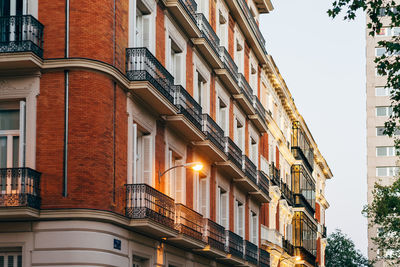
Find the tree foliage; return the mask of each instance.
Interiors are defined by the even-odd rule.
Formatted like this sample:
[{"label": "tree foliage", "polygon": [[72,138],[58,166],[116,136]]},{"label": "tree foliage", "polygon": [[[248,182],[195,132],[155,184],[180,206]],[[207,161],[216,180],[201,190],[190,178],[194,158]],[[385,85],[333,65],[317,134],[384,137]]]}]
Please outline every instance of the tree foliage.
[{"label": "tree foliage", "polygon": [[345,234],[337,229],[328,236],[326,250],[325,249],[326,261],[326,267],[368,267],[372,266],[366,258],[362,255],[360,251],[356,249],[354,244],[352,240]]}]

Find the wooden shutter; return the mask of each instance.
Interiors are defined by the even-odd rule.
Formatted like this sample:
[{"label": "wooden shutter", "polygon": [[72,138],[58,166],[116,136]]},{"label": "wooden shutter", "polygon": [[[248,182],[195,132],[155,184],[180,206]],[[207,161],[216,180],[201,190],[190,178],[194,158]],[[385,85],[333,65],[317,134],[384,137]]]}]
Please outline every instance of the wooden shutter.
[{"label": "wooden shutter", "polygon": [[207,214],[207,179],[203,178],[205,179],[200,179],[199,185],[200,183],[200,213],[205,217],[209,216]]},{"label": "wooden shutter", "polygon": [[227,136],[229,135],[229,132],[227,126],[226,128],[227,124],[226,122],[227,120],[226,121],[227,113],[227,108],[225,107],[221,108],[220,109],[220,123],[221,127],[224,131],[224,135]]},{"label": "wooden shutter", "polygon": [[152,17],[151,14],[149,15],[144,15],[143,18],[143,26],[142,30],[143,42],[143,46],[151,50],[150,47],[152,30],[151,29],[151,21]]},{"label": "wooden shutter", "polygon": [[217,191],[216,207],[218,207],[217,214],[216,213],[217,217],[216,219],[217,223],[221,224],[221,202],[220,204],[221,200],[220,202],[221,194],[221,188],[219,187],[218,186]]},{"label": "wooden shutter", "polygon": [[[177,203],[181,203],[185,204],[185,194],[184,196],[186,185],[185,180],[185,176],[184,174],[185,168],[180,167],[175,169],[175,200]],[[182,160],[178,160],[177,162],[176,160],[176,165],[181,165],[183,164]]]},{"label": "wooden shutter", "polygon": [[238,205],[238,235],[241,235],[239,236],[244,237],[244,206],[245,205],[242,204]]},{"label": "wooden shutter", "polygon": [[148,135],[142,137],[143,143],[143,151],[142,155],[143,163],[143,182],[147,184],[152,185],[152,164],[153,160],[152,151],[152,136]]},{"label": "wooden shutter", "polygon": [[257,221],[258,217],[256,214],[252,214],[252,241],[254,244],[258,244],[257,239],[258,219]]},{"label": "wooden shutter", "polygon": [[133,134],[132,133],[133,138],[132,147],[132,183],[137,183],[137,165],[138,155],[137,151],[138,147],[137,138],[137,124],[133,124],[132,128]]},{"label": "wooden shutter", "polygon": [[20,131],[19,142],[19,167],[25,167],[26,159],[25,161],[26,149],[26,102],[24,101],[20,101],[20,114],[19,112],[20,119],[20,123],[19,127]]},{"label": "wooden shutter", "polygon": [[221,213],[221,225],[228,229],[228,194],[229,193],[225,192],[221,194],[221,201],[220,205]]},{"label": "wooden shutter", "polygon": [[175,70],[174,76],[175,80],[175,84],[182,84],[183,81],[182,76],[183,78],[182,72],[183,54],[182,52],[178,53],[175,53],[175,62],[173,62],[174,66],[173,67]]}]

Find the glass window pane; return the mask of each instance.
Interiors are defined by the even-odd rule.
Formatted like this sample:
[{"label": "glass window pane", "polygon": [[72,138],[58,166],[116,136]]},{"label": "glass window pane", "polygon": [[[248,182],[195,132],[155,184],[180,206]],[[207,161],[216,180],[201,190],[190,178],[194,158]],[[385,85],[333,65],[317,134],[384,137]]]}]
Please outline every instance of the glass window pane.
[{"label": "glass window pane", "polygon": [[386,48],[376,48],[376,56],[379,57],[380,57],[386,53]]},{"label": "glass window pane", "polygon": [[0,168],[7,168],[7,136],[0,136]]},{"label": "glass window pane", "polygon": [[377,176],[387,176],[387,168],[385,167],[378,167],[376,168],[377,172]]},{"label": "glass window pane", "polygon": [[378,127],[376,128],[377,132],[377,136],[383,136],[384,134],[384,127]]},{"label": "glass window pane", "polygon": [[18,130],[19,128],[19,110],[0,110],[0,130]]},{"label": "glass window pane", "polygon": [[376,107],[376,116],[387,116],[387,107]]},{"label": "glass window pane", "polygon": [[13,167],[18,167],[19,165],[19,136],[13,136]]},{"label": "glass window pane", "polygon": [[398,27],[394,27],[392,30],[392,34],[393,36],[397,36],[400,35],[400,28]]},{"label": "glass window pane", "polygon": [[387,151],[386,147],[378,147],[377,146],[376,151],[377,156],[387,156]]},{"label": "glass window pane", "polygon": [[377,87],[376,90],[376,96],[387,96],[387,92],[386,88],[382,87]]}]

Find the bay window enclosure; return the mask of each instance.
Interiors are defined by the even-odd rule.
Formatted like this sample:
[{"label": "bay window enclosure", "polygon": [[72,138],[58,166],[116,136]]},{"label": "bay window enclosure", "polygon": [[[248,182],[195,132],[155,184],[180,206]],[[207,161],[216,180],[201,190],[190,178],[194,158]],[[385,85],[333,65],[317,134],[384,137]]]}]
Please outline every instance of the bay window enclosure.
[{"label": "bay window enclosure", "polygon": [[313,265],[315,264],[317,245],[317,227],[307,215],[303,212],[297,211],[299,212],[295,212],[292,223],[293,227],[294,236],[293,237],[293,244],[295,247],[295,255],[300,257],[308,262]]},{"label": "bay window enclosure", "polygon": [[294,195],[295,203],[295,207],[305,207],[309,213],[313,215],[315,211],[315,183],[311,177],[306,169],[301,165],[292,165],[292,190]]},{"label": "bay window enclosure", "polygon": [[309,169],[312,173],[313,168],[314,158],[314,152],[309,141],[305,135],[304,131],[300,128],[300,124],[298,121],[293,123],[292,147],[292,152],[293,154],[296,159],[303,160],[305,164]]}]

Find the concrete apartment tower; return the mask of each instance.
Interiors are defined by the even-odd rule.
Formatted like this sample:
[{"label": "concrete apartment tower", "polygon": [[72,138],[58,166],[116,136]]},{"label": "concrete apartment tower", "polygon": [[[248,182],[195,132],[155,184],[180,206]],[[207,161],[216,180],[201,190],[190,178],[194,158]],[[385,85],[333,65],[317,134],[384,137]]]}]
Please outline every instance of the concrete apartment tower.
[{"label": "concrete apartment tower", "polygon": [[[386,77],[378,75],[375,66],[374,60],[376,56],[380,56],[387,51],[383,48],[378,46],[378,42],[382,40],[390,40],[392,37],[400,34],[400,27],[390,28],[386,26],[390,24],[388,17],[382,16],[383,27],[380,33],[373,37],[369,35],[369,29],[366,29],[366,69],[367,117],[367,183],[368,185],[367,198],[369,204],[373,200],[372,191],[376,182],[385,185],[389,185],[393,183],[395,176],[398,172],[398,157],[396,156],[393,139],[383,134],[384,125],[391,113],[390,88],[385,88],[386,82]],[[377,235],[378,227],[368,228],[368,259],[375,259],[377,255],[372,249],[374,248],[371,238]],[[378,262],[375,266],[379,267],[386,266],[384,262]]]},{"label": "concrete apartment tower", "polygon": [[90,266],[141,267],[271,266],[276,267],[325,266],[326,227],[325,210],[330,206],[325,198],[325,182],[333,176],[271,56],[267,52],[265,40],[258,27],[260,15],[271,12],[273,8],[270,0],[103,0],[81,1],[59,0],[0,0],[0,267]]}]

